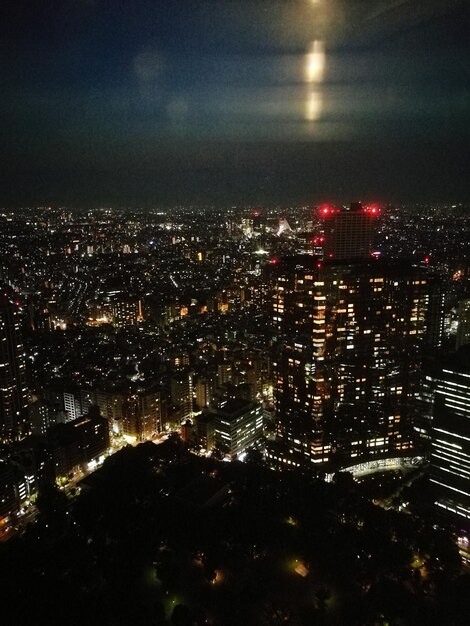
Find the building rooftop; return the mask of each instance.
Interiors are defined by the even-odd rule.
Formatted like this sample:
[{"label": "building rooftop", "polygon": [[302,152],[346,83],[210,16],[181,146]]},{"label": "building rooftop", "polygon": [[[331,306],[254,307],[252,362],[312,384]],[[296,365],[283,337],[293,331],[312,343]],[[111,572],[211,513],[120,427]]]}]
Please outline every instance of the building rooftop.
[{"label": "building rooftop", "polygon": [[251,401],[245,399],[239,398],[229,398],[231,399],[223,400],[214,410],[215,413],[229,420],[235,419],[244,413],[257,406],[257,404]]}]

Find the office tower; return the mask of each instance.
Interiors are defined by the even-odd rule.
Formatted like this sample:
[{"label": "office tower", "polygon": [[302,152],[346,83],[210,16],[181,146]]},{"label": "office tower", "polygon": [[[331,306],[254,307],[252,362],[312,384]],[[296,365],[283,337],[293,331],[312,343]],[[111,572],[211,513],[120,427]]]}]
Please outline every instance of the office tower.
[{"label": "office tower", "polygon": [[450,516],[454,521],[470,529],[470,346],[465,346],[459,350],[441,370],[435,379],[434,407],[431,434],[431,455],[430,478],[435,490],[435,504],[440,511]]},{"label": "office tower", "polygon": [[25,358],[21,335],[18,303],[12,301],[7,290],[0,290],[0,441],[10,441],[20,437],[27,432],[27,394],[25,372]]},{"label": "office tower", "polygon": [[234,455],[242,452],[252,446],[263,437],[263,410],[259,404],[248,400],[236,398],[222,400],[217,407],[211,409],[205,414],[208,431],[207,441],[208,449],[217,448]]},{"label": "office tower", "polygon": [[456,351],[462,346],[470,343],[470,299],[466,299],[459,302],[458,309],[458,324],[456,338]]},{"label": "office tower", "polygon": [[323,226],[324,233],[322,242],[325,258],[343,259],[366,258],[370,256],[373,251],[374,236],[377,231],[377,220],[380,215],[380,210],[376,205],[363,207],[361,203],[352,203],[348,209],[339,209],[327,206],[321,207],[319,211]]},{"label": "office tower", "polygon": [[365,262],[320,262],[312,256],[289,257],[279,264],[273,299],[273,317],[281,347],[275,361],[275,401],[279,440],[284,443],[285,463],[329,465],[344,467],[410,455],[413,451],[412,430],[416,407],[415,398],[419,386],[421,357],[428,340],[430,294],[435,287],[425,268],[402,262],[372,260]]}]

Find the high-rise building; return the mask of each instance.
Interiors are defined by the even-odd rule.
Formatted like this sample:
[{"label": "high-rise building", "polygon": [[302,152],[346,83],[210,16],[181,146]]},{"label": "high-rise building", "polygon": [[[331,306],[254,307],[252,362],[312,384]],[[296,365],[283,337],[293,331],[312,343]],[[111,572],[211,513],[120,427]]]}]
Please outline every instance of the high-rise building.
[{"label": "high-rise building", "polygon": [[206,376],[204,377],[200,377],[197,379],[194,387],[195,391],[196,404],[199,409],[202,409],[210,405],[212,399],[214,388],[214,382],[212,378]]},{"label": "high-rise building", "polygon": [[127,394],[123,396],[121,403],[122,419],[122,433],[123,435],[135,438],[139,441],[144,441],[150,439],[157,433],[161,432],[163,422],[166,416],[165,411],[165,405],[159,388],[141,388],[137,387]]},{"label": "high-rise building", "polygon": [[12,300],[7,289],[1,289],[0,294],[0,441],[6,441],[18,438],[27,431],[27,393],[25,373],[25,358],[21,334],[18,304]]},{"label": "high-rise building", "polygon": [[281,347],[275,361],[275,403],[278,420],[278,435],[292,464],[329,464],[344,467],[410,455],[413,450],[413,424],[416,407],[416,394],[419,387],[421,356],[429,340],[430,312],[429,304],[434,285],[425,268],[405,262],[385,262],[378,260],[350,262],[327,261],[323,263],[310,256],[287,258],[280,264],[274,290],[273,316]]},{"label": "high-rise building", "polygon": [[339,209],[328,206],[320,207],[320,216],[322,220],[324,233],[322,242],[325,258],[342,259],[365,258],[369,257],[373,251],[374,236],[377,231],[377,220],[381,214],[378,206],[364,206],[357,202],[351,204],[348,209]]},{"label": "high-rise building", "polygon": [[252,446],[263,437],[263,411],[260,404],[243,399],[237,398],[230,398],[220,402],[217,407],[212,408],[205,414],[209,421],[208,426],[208,449],[218,448],[232,454],[238,454]]},{"label": "high-rise building", "polygon": [[82,416],[87,414],[92,404],[93,404],[91,391],[84,388],[79,388],[73,385],[60,385],[48,387],[45,391],[45,399],[53,404],[59,405],[66,412],[66,421],[72,421]]},{"label": "high-rise building", "polygon": [[108,422],[110,432],[117,434],[122,434],[122,405],[124,394],[118,389],[114,389],[96,389],[94,395],[94,402],[99,408],[100,415],[102,415]]},{"label": "high-rise building", "polygon": [[171,402],[174,408],[173,415],[172,414],[173,421],[181,422],[187,419],[191,419],[194,411],[193,402],[193,381],[194,373],[190,370],[188,371],[181,371],[174,374],[170,380],[170,394]]},{"label": "high-rise building", "polygon": [[121,298],[114,301],[111,308],[113,324],[121,328],[129,326],[134,326],[143,320],[142,301],[136,298]]},{"label": "high-rise building", "polygon": [[217,383],[219,387],[221,387],[233,381],[233,364],[230,362],[225,362],[218,364],[217,369]]},{"label": "high-rise building", "polygon": [[434,407],[431,432],[431,455],[430,478],[435,490],[435,503],[439,511],[451,517],[456,522],[470,530],[470,348],[466,346],[457,352],[435,377]]},{"label": "high-rise building", "polygon": [[466,299],[459,302],[458,311],[458,322],[456,338],[456,351],[462,346],[470,343],[470,299]]},{"label": "high-rise building", "polygon": [[6,524],[12,514],[16,514],[19,508],[19,502],[15,490],[15,486],[13,470],[7,463],[0,459],[0,529],[1,531]]}]

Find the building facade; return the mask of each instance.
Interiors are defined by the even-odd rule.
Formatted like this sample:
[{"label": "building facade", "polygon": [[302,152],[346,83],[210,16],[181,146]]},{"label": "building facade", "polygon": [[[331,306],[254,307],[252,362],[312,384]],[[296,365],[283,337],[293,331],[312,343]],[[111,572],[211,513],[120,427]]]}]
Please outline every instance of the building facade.
[{"label": "building facade", "polygon": [[462,346],[470,343],[470,299],[466,299],[459,302],[457,316],[458,314],[458,324],[456,336],[456,351]]},{"label": "building facade", "polygon": [[18,303],[14,302],[10,296],[8,290],[0,290],[0,441],[9,441],[17,439],[27,432],[28,428],[27,419],[27,395],[25,365],[25,358],[21,334],[19,307]]},{"label": "building facade", "polygon": [[150,439],[156,434],[161,432],[163,423],[166,416],[161,391],[159,389],[143,388],[137,388],[122,396],[121,404],[122,428],[122,435],[142,441]]},{"label": "building facade", "polygon": [[321,207],[320,212],[324,233],[322,242],[324,247],[324,254],[325,258],[343,259],[366,258],[370,256],[373,251],[374,238],[377,231],[377,220],[381,214],[378,206],[364,206],[360,203],[352,203],[348,209],[339,209],[327,206]]},{"label": "building facade", "polygon": [[434,380],[434,408],[431,432],[431,455],[430,478],[435,490],[435,505],[439,511],[453,518],[454,522],[462,525],[470,531],[470,349],[458,353],[441,371]]},{"label": "building facade", "polygon": [[275,362],[275,406],[278,419],[278,437],[294,464],[350,466],[378,459],[411,454],[413,450],[413,425],[416,409],[415,399],[419,387],[422,352],[429,340],[430,310],[429,305],[433,283],[423,268],[402,262],[384,262],[376,260],[365,262],[320,262],[314,257],[303,256],[286,259],[280,266],[273,293],[273,316],[280,346]]},{"label": "building facade", "polygon": [[208,449],[217,448],[223,450],[232,455],[239,454],[257,443],[263,437],[263,410],[259,404],[238,398],[232,398],[220,402],[218,406],[210,410],[210,417],[208,429]]}]

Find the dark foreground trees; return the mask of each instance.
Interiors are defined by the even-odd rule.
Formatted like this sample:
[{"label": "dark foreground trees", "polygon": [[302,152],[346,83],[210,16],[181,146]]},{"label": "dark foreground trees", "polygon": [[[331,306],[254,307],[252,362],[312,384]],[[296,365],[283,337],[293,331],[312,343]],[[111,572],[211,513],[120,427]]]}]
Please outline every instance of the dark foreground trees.
[{"label": "dark foreground trees", "polygon": [[332,484],[293,474],[277,474],[266,469],[255,457],[246,464],[222,462],[191,456],[174,440],[160,445],[146,444],[117,453],[83,485],[81,494],[72,502],[54,488],[44,488],[38,500],[41,520],[21,537],[0,546],[0,587],[2,614],[15,616],[14,624],[140,625],[207,624],[221,625],[302,624],[368,625],[377,624],[470,624],[469,606],[470,579],[461,573],[459,557],[450,535],[414,518],[378,508],[365,499],[349,476],[339,478]]}]

